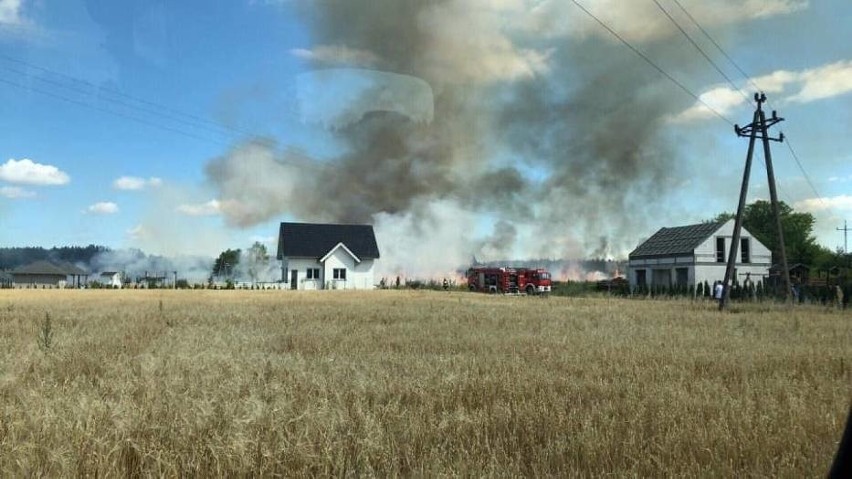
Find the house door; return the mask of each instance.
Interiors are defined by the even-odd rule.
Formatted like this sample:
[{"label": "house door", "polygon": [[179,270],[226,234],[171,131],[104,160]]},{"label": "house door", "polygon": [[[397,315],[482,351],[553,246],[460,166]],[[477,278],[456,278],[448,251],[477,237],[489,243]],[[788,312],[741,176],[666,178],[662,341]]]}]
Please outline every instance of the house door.
[{"label": "house door", "polygon": [[295,270],[291,270],[290,283],[290,289],[295,291],[298,287],[298,270],[293,269]]}]

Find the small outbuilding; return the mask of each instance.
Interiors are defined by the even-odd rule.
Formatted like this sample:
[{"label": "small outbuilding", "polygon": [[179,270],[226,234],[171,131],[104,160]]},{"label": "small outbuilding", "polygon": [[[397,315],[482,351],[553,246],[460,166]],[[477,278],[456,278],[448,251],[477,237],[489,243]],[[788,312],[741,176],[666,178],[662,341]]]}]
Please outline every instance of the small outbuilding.
[{"label": "small outbuilding", "polygon": [[295,223],[286,222],[280,224],[277,258],[282,261],[282,279],[293,290],[337,289],[374,289],[374,262],[379,259],[379,251],[372,225]]},{"label": "small outbuilding", "polygon": [[[717,281],[723,282],[733,235],[734,219],[718,223],[705,223],[669,228],[662,228],[635,249],[629,256],[629,280],[631,288],[653,286],[671,287],[676,286],[693,286],[705,282],[712,284]],[[771,263],[771,253],[768,248],[755,238],[746,229],[742,227],[734,278],[742,283],[747,277],[754,282],[763,280],[768,276]]]}]

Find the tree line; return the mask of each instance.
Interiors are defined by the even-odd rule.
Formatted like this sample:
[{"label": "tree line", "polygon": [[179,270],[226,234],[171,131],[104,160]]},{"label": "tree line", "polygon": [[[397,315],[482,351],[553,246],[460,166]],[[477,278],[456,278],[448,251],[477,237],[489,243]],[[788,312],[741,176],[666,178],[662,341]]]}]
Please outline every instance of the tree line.
[{"label": "tree line", "polygon": [[[832,250],[817,243],[812,231],[816,220],[811,213],[795,211],[783,201],[779,201],[779,209],[788,265],[799,263],[818,270],[826,270],[834,267],[849,268],[852,256],[840,250]],[[780,264],[780,246],[774,214],[770,201],[758,200],[745,207],[743,214],[743,227],[771,251],[773,264]],[[723,222],[735,218],[735,213],[725,212],[708,221],[715,222]]]}]

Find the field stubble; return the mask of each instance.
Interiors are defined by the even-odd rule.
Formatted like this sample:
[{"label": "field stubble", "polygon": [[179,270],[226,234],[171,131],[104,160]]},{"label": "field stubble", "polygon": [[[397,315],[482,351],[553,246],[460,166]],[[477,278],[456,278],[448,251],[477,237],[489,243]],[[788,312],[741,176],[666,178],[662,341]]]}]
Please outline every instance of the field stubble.
[{"label": "field stubble", "polygon": [[[0,291],[0,476],[12,476],[357,475],[630,476],[821,476],[828,469],[851,397],[852,317],[826,309],[744,306],[722,315],[706,302],[504,297],[445,292],[120,291],[17,291]],[[45,348],[40,341],[49,314],[52,342]]]}]

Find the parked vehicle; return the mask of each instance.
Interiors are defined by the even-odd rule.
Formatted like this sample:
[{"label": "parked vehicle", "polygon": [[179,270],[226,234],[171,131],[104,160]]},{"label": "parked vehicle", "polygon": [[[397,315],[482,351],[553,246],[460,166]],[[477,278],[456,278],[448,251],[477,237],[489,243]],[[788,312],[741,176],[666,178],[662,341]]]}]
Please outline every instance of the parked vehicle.
[{"label": "parked vehicle", "polygon": [[476,292],[512,294],[543,295],[550,293],[552,287],[550,273],[544,269],[538,268],[507,268],[485,267],[475,267],[468,270],[466,274],[470,291]]}]

